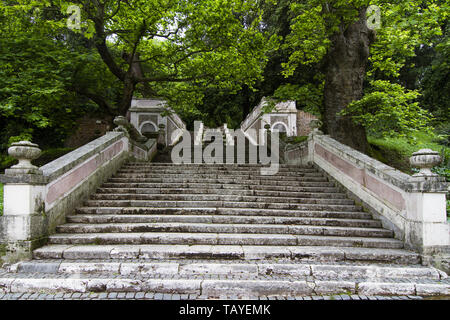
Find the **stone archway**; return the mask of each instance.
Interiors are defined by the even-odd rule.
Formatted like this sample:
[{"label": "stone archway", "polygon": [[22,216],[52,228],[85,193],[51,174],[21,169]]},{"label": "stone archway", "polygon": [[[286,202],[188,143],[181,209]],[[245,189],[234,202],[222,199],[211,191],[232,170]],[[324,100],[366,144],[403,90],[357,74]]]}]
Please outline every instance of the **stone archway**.
[{"label": "stone archway", "polygon": [[150,121],[146,121],[141,124],[139,131],[140,133],[148,138],[152,137],[158,134],[158,128],[156,124]]},{"label": "stone archway", "polygon": [[271,128],[271,131],[275,131],[276,130],[280,132],[281,133],[285,133],[285,135],[288,131],[288,128],[286,124],[283,122],[277,122],[273,124]]}]

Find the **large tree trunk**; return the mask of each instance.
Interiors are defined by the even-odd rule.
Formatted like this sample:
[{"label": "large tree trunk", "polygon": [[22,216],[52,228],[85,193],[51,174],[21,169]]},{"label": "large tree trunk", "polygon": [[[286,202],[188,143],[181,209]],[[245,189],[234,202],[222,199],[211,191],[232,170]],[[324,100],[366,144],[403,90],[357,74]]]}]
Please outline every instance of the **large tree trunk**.
[{"label": "large tree trunk", "polygon": [[125,77],[124,81],[124,85],[122,99],[119,108],[119,114],[125,116],[131,105],[132,100],[135,89],[135,83],[131,73],[128,73]]},{"label": "large tree trunk", "polygon": [[324,93],[324,129],[330,136],[339,141],[362,152],[368,152],[368,145],[366,133],[364,127],[353,123],[351,117],[347,116],[342,116],[338,114],[341,111],[352,101],[361,99],[363,92],[363,86],[369,54],[369,46],[373,35],[372,30],[368,29],[366,23],[365,8],[360,9],[360,16],[359,20],[346,28],[342,27],[340,31],[331,38],[332,46],[329,51],[326,58],[326,75]]}]

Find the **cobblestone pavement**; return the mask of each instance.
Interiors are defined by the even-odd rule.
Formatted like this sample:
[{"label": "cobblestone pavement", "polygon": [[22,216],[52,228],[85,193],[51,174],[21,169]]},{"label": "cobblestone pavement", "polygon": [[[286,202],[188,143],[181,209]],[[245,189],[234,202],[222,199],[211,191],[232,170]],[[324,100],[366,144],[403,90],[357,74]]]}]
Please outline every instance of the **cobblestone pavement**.
[{"label": "cobblestone pavement", "polygon": [[[244,296],[240,297],[236,296],[223,296],[215,298],[193,294],[167,294],[157,293],[135,292],[111,292],[107,293],[65,293],[55,294],[33,293],[20,293],[0,294],[0,301],[11,300],[267,300],[296,300],[301,301],[336,300],[352,301],[373,300],[426,300],[429,298],[417,296],[375,296],[353,295],[316,296],[304,296],[300,297],[288,296]],[[450,297],[437,297],[448,301]]]}]

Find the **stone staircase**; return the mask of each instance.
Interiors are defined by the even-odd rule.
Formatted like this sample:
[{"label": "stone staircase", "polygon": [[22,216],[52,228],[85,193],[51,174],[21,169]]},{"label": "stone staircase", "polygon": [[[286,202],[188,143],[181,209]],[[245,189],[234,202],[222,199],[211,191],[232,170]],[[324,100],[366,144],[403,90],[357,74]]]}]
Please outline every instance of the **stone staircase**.
[{"label": "stone staircase", "polygon": [[434,268],[420,265],[421,255],[403,249],[403,243],[393,238],[392,231],[383,229],[381,223],[351,200],[315,168],[282,165],[277,176],[260,176],[260,165],[208,165],[204,164],[178,165],[167,163],[127,163],[84,204],[67,218],[67,223],[58,227],[56,234],[50,236],[48,245],[34,251],[34,259],[12,265],[8,273],[0,274],[0,291],[12,292],[143,292],[193,294],[209,297],[290,296],[342,294],[383,295],[450,295],[450,282],[444,273]]}]

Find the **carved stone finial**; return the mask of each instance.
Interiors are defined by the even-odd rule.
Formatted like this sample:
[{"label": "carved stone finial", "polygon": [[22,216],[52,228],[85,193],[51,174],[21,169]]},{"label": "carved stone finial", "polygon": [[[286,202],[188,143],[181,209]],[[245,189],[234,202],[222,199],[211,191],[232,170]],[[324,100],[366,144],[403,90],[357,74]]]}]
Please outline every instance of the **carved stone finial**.
[{"label": "carved stone finial", "polygon": [[270,126],[271,128],[270,123],[269,125],[268,123],[264,125],[264,129],[267,129],[265,130],[270,131]]},{"label": "carved stone finial", "polygon": [[414,174],[413,177],[428,176],[439,176],[430,170],[430,169],[441,163],[441,158],[438,152],[434,151],[430,149],[422,149],[412,154],[414,155],[410,158],[410,163],[412,167],[419,168],[419,173]]},{"label": "carved stone finial", "polygon": [[19,161],[19,163],[13,166],[4,173],[40,173],[37,167],[32,164],[31,165],[31,161],[38,158],[41,154],[41,149],[39,149],[38,145],[30,142],[31,141],[19,141],[21,142],[12,143],[10,148],[8,150],[8,154]]},{"label": "carved stone finial", "polygon": [[117,125],[119,127],[125,127],[128,123],[127,119],[123,116],[116,116],[113,121],[115,125]]},{"label": "carved stone finial", "polygon": [[323,132],[319,130],[323,123],[322,121],[317,119],[314,119],[310,121],[309,126],[312,130],[311,134],[316,134],[323,135]]}]

